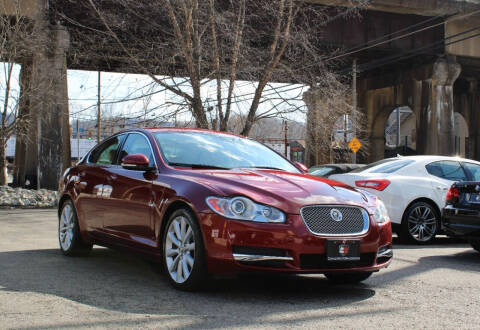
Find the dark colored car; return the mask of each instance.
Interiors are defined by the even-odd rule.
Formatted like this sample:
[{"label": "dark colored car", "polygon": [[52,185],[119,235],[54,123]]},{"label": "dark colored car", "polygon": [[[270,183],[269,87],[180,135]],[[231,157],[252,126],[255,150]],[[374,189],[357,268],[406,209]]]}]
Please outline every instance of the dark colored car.
[{"label": "dark colored car", "polygon": [[326,164],[324,165],[318,165],[310,168],[308,171],[309,174],[315,176],[328,178],[330,175],[347,173],[365,166],[365,164]]},{"label": "dark colored car", "polygon": [[249,271],[296,273],[324,273],[329,279],[348,282],[358,282],[366,279],[374,272],[389,265],[392,255],[391,223],[383,203],[373,196],[340,183],[305,175],[302,169],[264,145],[250,139],[230,134],[194,129],[151,129],[125,131],[107,139],[93,149],[75,166],[66,171],[60,183],[59,218],[59,245],[65,255],[78,255],[90,251],[93,244],[130,249],[161,261],[171,283],[177,288],[194,289],[210,274],[228,274]]},{"label": "dark colored car", "polygon": [[468,240],[474,249],[480,252],[480,182],[458,182],[453,184],[447,193],[446,198],[446,205],[442,211],[442,228],[447,235]]}]

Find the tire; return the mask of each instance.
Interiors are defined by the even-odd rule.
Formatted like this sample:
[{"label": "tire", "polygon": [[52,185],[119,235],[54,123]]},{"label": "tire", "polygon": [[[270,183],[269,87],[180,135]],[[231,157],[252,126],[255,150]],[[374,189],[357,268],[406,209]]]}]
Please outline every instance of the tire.
[{"label": "tire", "polygon": [[432,204],[425,202],[414,202],[405,212],[402,221],[401,228],[399,232],[399,237],[405,242],[417,244],[428,244],[432,242],[439,231],[440,225],[440,215]]},{"label": "tire", "polygon": [[62,206],[59,218],[58,227],[58,236],[60,249],[65,256],[83,256],[88,255],[94,245],[85,243],[81,238],[77,215],[72,200],[67,200]]},{"label": "tire", "polygon": [[182,208],[174,212],[169,218],[164,231],[162,240],[163,244],[163,251],[162,258],[164,271],[171,284],[174,288],[186,291],[194,291],[200,289],[206,281],[207,276],[205,251],[201,231],[199,226],[194,216],[188,209]]},{"label": "tire", "polygon": [[340,284],[354,284],[359,283],[369,278],[372,274],[372,272],[353,272],[351,273],[330,273],[324,274],[327,278],[329,281]]},{"label": "tire", "polygon": [[470,241],[470,243],[473,248],[474,249],[478,252],[480,252],[480,240],[476,240],[474,241]]}]

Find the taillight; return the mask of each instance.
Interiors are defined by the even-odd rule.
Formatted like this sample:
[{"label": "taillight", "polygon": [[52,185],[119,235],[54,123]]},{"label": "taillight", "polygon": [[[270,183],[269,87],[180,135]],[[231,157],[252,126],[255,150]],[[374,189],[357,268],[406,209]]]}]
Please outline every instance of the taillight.
[{"label": "taillight", "polygon": [[448,202],[452,203],[456,201],[459,197],[459,190],[455,187],[450,187],[446,195],[446,197],[445,199],[448,204]]},{"label": "taillight", "polygon": [[358,187],[373,189],[380,191],[383,191],[390,183],[390,181],[385,179],[377,179],[375,180],[366,180],[356,181],[355,184]]}]

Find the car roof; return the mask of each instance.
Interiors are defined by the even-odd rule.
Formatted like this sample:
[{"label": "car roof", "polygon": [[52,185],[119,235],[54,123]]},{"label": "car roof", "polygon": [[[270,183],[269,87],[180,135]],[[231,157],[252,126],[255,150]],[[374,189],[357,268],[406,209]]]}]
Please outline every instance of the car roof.
[{"label": "car roof", "polygon": [[430,155],[418,155],[414,156],[399,156],[391,158],[389,159],[409,159],[417,161],[438,161],[443,160],[462,161],[470,161],[479,163],[478,162],[478,161],[470,159],[463,158],[458,156],[450,156]]},{"label": "car roof", "polygon": [[240,135],[228,132],[212,130],[208,129],[196,128],[183,128],[163,127],[158,127],[154,128],[146,128],[142,129],[153,133],[156,132],[168,131],[173,132],[197,132],[209,134],[220,134],[234,136],[241,138],[247,138],[247,137]]}]

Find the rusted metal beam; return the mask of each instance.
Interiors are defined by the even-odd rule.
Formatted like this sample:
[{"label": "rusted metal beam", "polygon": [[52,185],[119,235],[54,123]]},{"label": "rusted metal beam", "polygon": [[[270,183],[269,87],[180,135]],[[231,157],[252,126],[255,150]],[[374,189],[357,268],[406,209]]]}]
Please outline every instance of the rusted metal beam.
[{"label": "rusted metal beam", "polygon": [[[371,10],[382,11],[403,14],[412,14],[424,16],[453,15],[458,13],[467,12],[480,9],[480,0],[420,0],[373,0],[368,4],[367,8]],[[333,6],[350,7],[358,6],[361,1],[343,0],[307,0],[310,2],[320,4]]]}]

